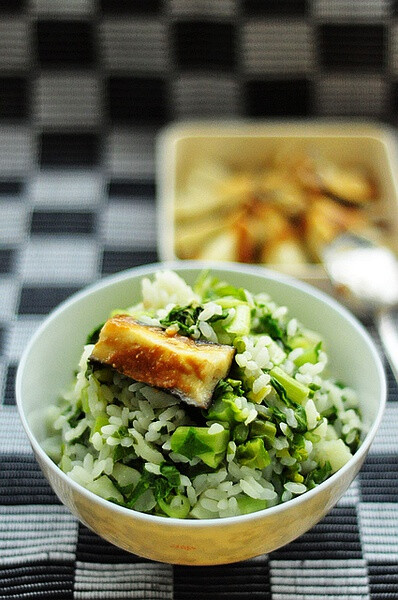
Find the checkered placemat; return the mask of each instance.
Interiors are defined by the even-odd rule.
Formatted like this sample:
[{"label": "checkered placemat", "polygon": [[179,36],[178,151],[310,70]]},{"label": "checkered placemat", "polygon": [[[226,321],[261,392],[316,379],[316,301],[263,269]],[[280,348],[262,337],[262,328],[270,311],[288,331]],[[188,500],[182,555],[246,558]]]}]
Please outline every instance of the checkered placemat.
[{"label": "checkered placemat", "polygon": [[16,413],[14,393],[15,371],[24,346],[46,314],[71,293],[107,274],[157,260],[155,219],[154,144],[158,128],[172,120],[196,117],[366,116],[395,123],[398,106],[398,2],[392,0],[27,0],[0,0],[0,547],[0,599],[157,599],[226,598],[276,600],[389,600],[398,599],[398,389],[389,369],[389,402],[380,431],[362,471],[342,500],[322,522],[293,543],[268,555],[233,565],[194,568],[157,564],[129,554],[105,542],[76,521],[55,497],[36,464]]}]

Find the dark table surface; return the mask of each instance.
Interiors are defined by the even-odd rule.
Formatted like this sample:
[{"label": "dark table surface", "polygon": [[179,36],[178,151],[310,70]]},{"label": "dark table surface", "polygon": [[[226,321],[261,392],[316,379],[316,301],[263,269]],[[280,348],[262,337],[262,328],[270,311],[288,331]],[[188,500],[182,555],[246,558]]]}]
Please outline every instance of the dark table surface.
[{"label": "dark table surface", "polygon": [[0,0],[0,599],[226,598],[279,600],[330,599],[391,600],[398,597],[398,390],[388,369],[389,397],[384,421],[363,469],[341,501],[315,528],[281,550],[240,564],[212,567],[181,567],[154,563],[129,554],[105,542],[76,521],[55,497],[37,466],[15,410],[14,383],[17,364],[26,343],[47,313],[72,292],[111,273],[156,260],[154,140],[160,126],[172,119],[223,116],[307,116],[356,115],[393,121],[397,103],[398,62],[396,57],[398,6],[396,2],[266,1],[145,0],[107,1]]}]

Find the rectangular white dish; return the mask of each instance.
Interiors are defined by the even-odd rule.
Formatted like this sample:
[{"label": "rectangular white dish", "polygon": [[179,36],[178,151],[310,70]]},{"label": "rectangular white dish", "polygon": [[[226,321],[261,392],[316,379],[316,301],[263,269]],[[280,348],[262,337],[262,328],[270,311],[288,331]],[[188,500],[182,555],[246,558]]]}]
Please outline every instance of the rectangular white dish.
[{"label": "rectangular white dish", "polygon": [[[259,162],[273,156],[284,142],[313,145],[328,160],[341,164],[356,162],[369,172],[376,183],[379,197],[377,204],[378,217],[389,225],[384,241],[396,251],[398,247],[398,181],[396,172],[398,164],[397,142],[394,131],[388,127],[377,123],[351,120],[327,120],[263,121],[237,120],[233,121],[194,121],[170,125],[162,131],[157,140],[157,183],[158,250],[161,260],[173,260],[178,258],[175,243],[175,210],[176,200],[195,164],[201,161],[238,166],[243,169],[254,169]],[[323,267],[319,264],[309,262],[301,265],[265,265],[288,273],[328,291],[330,287]]]}]

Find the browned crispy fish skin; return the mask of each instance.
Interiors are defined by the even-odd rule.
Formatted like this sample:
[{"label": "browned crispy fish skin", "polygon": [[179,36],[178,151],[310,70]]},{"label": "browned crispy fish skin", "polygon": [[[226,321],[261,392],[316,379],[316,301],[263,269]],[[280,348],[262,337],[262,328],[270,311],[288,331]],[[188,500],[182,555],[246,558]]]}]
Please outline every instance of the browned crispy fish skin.
[{"label": "browned crispy fish skin", "polygon": [[165,330],[158,327],[143,325],[128,315],[116,315],[108,320],[103,327],[89,360],[107,365],[133,379],[174,393],[186,402],[201,408],[208,408],[216,383],[229,373],[235,350],[230,346],[204,342],[197,342],[187,337],[175,334],[170,336]]}]

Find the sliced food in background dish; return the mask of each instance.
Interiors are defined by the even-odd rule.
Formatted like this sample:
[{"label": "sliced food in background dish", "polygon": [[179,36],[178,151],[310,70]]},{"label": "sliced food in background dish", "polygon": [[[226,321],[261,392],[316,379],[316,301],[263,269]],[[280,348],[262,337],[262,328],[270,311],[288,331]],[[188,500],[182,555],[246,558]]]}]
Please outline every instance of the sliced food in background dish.
[{"label": "sliced food in background dish", "polygon": [[325,158],[315,145],[297,145],[285,143],[266,161],[259,155],[258,163],[250,169],[240,166],[238,162],[205,161],[194,163],[184,183],[176,195],[174,210],[175,236],[174,247],[178,258],[234,261],[285,266],[319,263],[323,246],[340,233],[348,231],[360,232],[377,240],[384,234],[376,218],[378,211],[374,209],[381,197],[372,173],[361,164],[352,163],[340,164]]}]

